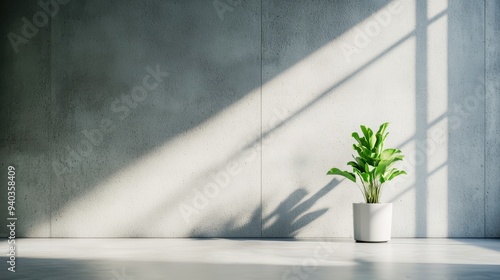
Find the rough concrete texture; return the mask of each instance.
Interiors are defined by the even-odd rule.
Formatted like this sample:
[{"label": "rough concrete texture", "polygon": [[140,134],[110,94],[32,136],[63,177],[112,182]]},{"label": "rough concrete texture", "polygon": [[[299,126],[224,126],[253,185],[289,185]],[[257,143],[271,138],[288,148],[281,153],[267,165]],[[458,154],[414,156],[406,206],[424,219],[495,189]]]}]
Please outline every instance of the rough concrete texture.
[{"label": "rough concrete texture", "polygon": [[498,1],[488,0],[486,3],[486,98],[486,124],[485,131],[486,143],[485,152],[486,160],[485,165],[486,169],[485,184],[486,188],[485,229],[485,235],[488,237],[496,237],[500,236],[500,207],[498,201],[500,201],[500,109],[500,78],[499,74],[500,70],[500,49],[496,46],[500,46],[500,4]]},{"label": "rough concrete texture", "polygon": [[[58,5],[49,23],[15,53],[8,39],[2,43],[1,88],[1,169],[13,163],[18,169],[18,236],[40,237],[352,237],[352,203],[363,199],[354,183],[324,175],[331,166],[344,167],[352,152],[350,134],[364,124],[373,127],[390,121],[388,146],[401,148],[407,157],[403,167],[410,174],[386,186],[382,200],[394,203],[393,237],[469,237],[500,236],[499,176],[498,65],[498,4],[492,1],[317,1],[313,4],[301,1],[107,1],[87,0]],[[9,32],[22,33],[22,16],[32,19],[41,6],[10,1],[3,3],[2,36],[6,39]],[[1,179],[1,208],[5,209],[6,181]],[[489,95],[475,94],[484,88],[485,72]]]},{"label": "rough concrete texture", "polygon": [[[484,75],[485,71],[484,56],[484,1],[469,1],[457,3],[449,1],[448,36],[448,135],[449,133],[447,166],[448,172],[448,220],[448,236],[455,237],[475,237],[484,236],[484,229],[485,171],[484,167],[485,159],[484,153],[485,123],[484,97],[481,92],[484,88]],[[477,20],[469,22],[464,21],[463,18],[473,18]]]},{"label": "rough concrete texture", "polygon": [[[348,1],[332,5],[327,1],[321,1],[315,5],[310,5],[305,2],[296,2],[284,4],[280,1],[266,1],[263,7],[263,87],[263,130],[268,134],[263,143],[263,235],[267,237],[290,236],[310,237],[315,236],[352,236],[352,203],[362,199],[356,186],[340,179],[325,175],[329,168],[336,166],[343,167],[350,157],[352,144],[350,134],[362,124],[374,126],[386,121],[392,121],[393,138],[390,143],[394,145],[396,139],[411,138],[414,132],[406,125],[407,119],[396,117],[415,110],[412,87],[414,58],[407,55],[414,52],[411,39],[401,42],[397,42],[412,31],[414,23],[405,19],[413,8],[408,6],[390,16],[391,24],[374,39],[369,39],[365,48],[361,48],[352,54],[344,53],[342,48],[352,48],[358,31],[376,20],[374,13],[385,7],[386,2],[376,1],[369,5]],[[394,110],[373,110],[373,105],[382,106],[390,104],[395,93],[402,95],[403,104]],[[392,76],[395,82],[379,83],[387,76]],[[406,61],[396,66],[393,61]],[[407,114],[410,120],[414,118],[414,113]]]},{"label": "rough concrete texture", "polygon": [[[52,160],[61,162],[69,155],[66,145],[77,151],[92,142],[91,151],[66,172],[61,171],[61,179],[53,188],[52,236],[238,236],[253,237],[260,236],[260,221],[253,216],[260,203],[260,153],[249,159],[242,148],[260,133],[260,96],[254,92],[260,82],[260,5],[255,1],[243,3],[221,20],[210,1],[155,1],[144,2],[129,1],[128,5],[120,1],[83,1],[66,6],[54,20],[52,32],[52,92],[57,101],[54,127],[56,134]],[[107,121],[110,129],[103,129]]]},{"label": "rough concrete texture", "polygon": [[[0,219],[6,222],[7,212],[7,167],[13,165],[16,169],[17,200],[15,206],[19,220],[16,228],[18,235],[46,237],[50,236],[50,190],[52,174],[49,159],[51,122],[50,67],[50,24],[36,30],[28,30],[31,37],[26,44],[21,44],[18,54],[14,51],[7,36],[10,32],[21,33],[22,22],[21,18],[25,17],[29,18],[40,9],[35,3],[29,3],[14,1],[4,1],[1,5],[0,12],[2,20],[0,27],[2,36],[0,56],[1,65],[0,70],[0,167],[1,172],[0,189]],[[0,236],[7,236],[7,229],[4,225],[0,230]]]}]

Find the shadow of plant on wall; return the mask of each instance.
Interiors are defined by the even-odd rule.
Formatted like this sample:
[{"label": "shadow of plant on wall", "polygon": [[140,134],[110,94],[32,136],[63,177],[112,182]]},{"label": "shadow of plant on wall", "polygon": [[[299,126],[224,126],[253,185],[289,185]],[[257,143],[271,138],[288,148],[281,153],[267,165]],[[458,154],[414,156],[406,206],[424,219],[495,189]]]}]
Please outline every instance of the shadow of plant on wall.
[{"label": "shadow of plant on wall", "polygon": [[225,222],[216,232],[211,231],[209,232],[196,227],[191,231],[190,236],[197,237],[221,236],[223,232],[230,232],[230,236],[244,236],[250,231],[253,226],[261,220],[261,236],[254,236],[257,237],[295,237],[299,233],[301,229],[305,227],[320,217],[328,211],[326,207],[314,211],[308,212],[318,200],[325,196],[340,184],[340,180],[334,179],[308,198],[309,192],[304,188],[300,188],[292,192],[285,200],[280,203],[276,209],[266,216],[262,216],[262,204],[254,210],[250,219],[243,226],[238,226],[234,218]]}]

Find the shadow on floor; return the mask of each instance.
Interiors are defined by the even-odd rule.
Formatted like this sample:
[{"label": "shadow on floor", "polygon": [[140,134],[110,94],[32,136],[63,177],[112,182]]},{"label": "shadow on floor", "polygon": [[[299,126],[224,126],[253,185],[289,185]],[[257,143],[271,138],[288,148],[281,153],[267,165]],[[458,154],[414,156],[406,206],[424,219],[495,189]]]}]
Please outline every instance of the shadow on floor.
[{"label": "shadow on floor", "polygon": [[[221,263],[216,256],[204,263],[173,262],[122,261],[100,260],[96,251],[96,259],[90,260],[19,258],[16,265],[16,273],[8,273],[2,272],[0,279],[47,280],[85,280],[89,279],[98,280],[145,280],[178,279],[186,280],[197,279],[297,279],[399,279],[414,277],[420,279],[496,279],[500,274],[500,266],[475,264],[442,264],[420,263],[395,263],[369,262],[358,260],[351,262],[334,262],[327,266],[301,266],[234,263]],[[3,264],[6,258],[2,257]]]}]

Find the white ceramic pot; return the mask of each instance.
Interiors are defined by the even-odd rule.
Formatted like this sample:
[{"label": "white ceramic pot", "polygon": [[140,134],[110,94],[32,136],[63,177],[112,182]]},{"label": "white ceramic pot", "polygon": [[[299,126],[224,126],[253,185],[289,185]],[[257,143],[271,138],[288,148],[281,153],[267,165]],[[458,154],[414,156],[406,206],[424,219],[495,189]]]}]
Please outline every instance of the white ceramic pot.
[{"label": "white ceramic pot", "polygon": [[367,242],[388,242],[391,238],[392,214],[392,203],[378,203],[374,204],[368,203],[353,203],[353,214],[354,238],[356,241]]}]

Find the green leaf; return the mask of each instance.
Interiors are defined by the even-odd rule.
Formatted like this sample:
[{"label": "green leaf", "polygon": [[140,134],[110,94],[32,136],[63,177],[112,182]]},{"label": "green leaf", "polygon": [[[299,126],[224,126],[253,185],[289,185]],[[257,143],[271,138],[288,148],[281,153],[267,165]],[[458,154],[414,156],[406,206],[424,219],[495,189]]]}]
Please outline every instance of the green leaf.
[{"label": "green leaf", "polygon": [[364,182],[368,182],[370,181],[369,178],[369,173],[363,172],[359,170],[355,169],[353,170]]},{"label": "green leaf", "polygon": [[353,161],[351,161],[346,164],[349,165],[353,167],[358,169],[362,169],[359,165],[359,164]]},{"label": "green leaf", "polygon": [[368,143],[366,142],[364,138],[360,138],[359,134],[357,132],[353,132],[355,133],[352,133],[352,137],[358,142],[361,147],[363,146],[367,146]]},{"label": "green leaf", "polygon": [[353,157],[358,165],[359,166],[358,169],[363,172],[367,169],[365,169],[366,162],[360,157],[354,157],[353,155]]},{"label": "green leaf", "polygon": [[387,121],[386,123],[384,123],[380,126],[378,132],[377,130],[377,134],[383,135],[384,134],[386,129],[389,124]]},{"label": "green leaf", "polygon": [[375,173],[376,177],[380,177],[383,176],[386,171],[387,167],[387,165],[385,162],[380,164],[375,168]]},{"label": "green leaf", "polygon": [[389,124],[386,122],[379,126],[378,131],[374,134],[373,130],[363,125],[360,126],[363,135],[360,137],[361,133],[353,132],[352,137],[358,142],[352,145],[353,149],[357,152],[357,156],[353,155],[354,161],[350,161],[346,164],[352,167],[352,172],[344,171],[333,167],[327,174],[334,175],[340,175],[354,182],[358,179],[364,184],[362,190],[366,203],[376,203],[380,200],[381,188],[384,183],[400,175],[406,174],[406,172],[392,167],[396,162],[403,160],[404,157],[400,149],[384,149],[384,142],[389,134],[386,130]]},{"label": "green leaf", "polygon": [[370,168],[368,164],[366,162],[364,166],[365,172],[369,173],[367,172],[370,172]]},{"label": "green leaf", "polygon": [[393,155],[397,153],[399,150],[395,149],[387,149],[383,151],[382,152],[380,158],[381,161],[385,161],[390,159]]},{"label": "green leaf", "polygon": [[357,151],[358,155],[361,155],[362,151],[360,147],[357,146],[359,145],[353,144],[353,149]]},{"label": "green leaf", "polygon": [[382,134],[377,133],[376,136],[376,142],[374,148],[375,148],[375,152],[377,155],[377,157],[380,157],[381,152],[383,148],[383,140],[382,142],[383,137]]},{"label": "green leaf", "polygon": [[365,159],[369,159],[370,158],[370,154],[371,154],[370,150],[364,146],[362,146],[361,149],[361,153],[359,154],[360,156],[361,157]]},{"label": "green leaf", "polygon": [[[370,144],[367,142],[371,140],[370,139],[373,134],[372,130],[363,125],[360,126],[363,133],[365,140],[366,138],[367,144]],[[371,148],[370,146],[369,148]]]},{"label": "green leaf", "polygon": [[369,139],[370,143],[370,149],[372,149],[372,151],[375,147],[377,141],[376,136],[372,134]]},{"label": "green leaf", "polygon": [[388,132],[383,136],[382,143],[383,143],[389,134],[389,132]]},{"label": "green leaf", "polygon": [[343,171],[337,168],[332,168],[332,169],[328,171],[327,175],[339,175],[344,177],[354,182],[356,182],[356,178],[354,174],[346,171]]},{"label": "green leaf", "polygon": [[407,174],[404,170],[401,170],[397,171],[391,174],[391,177],[390,175],[388,179],[387,179],[388,181],[393,179],[394,178],[400,175],[407,175]]}]

